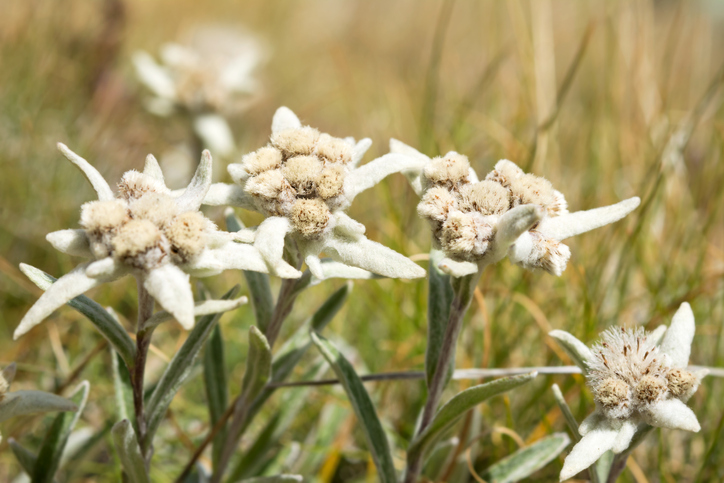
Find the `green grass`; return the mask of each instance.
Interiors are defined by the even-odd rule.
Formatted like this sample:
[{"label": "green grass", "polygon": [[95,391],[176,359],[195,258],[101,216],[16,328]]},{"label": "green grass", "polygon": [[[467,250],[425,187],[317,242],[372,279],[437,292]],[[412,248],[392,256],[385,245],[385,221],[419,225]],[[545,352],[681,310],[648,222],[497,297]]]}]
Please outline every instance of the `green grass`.
[{"label": "green grass", "polygon": [[[31,6],[15,1],[0,21],[0,322],[0,366],[16,360],[20,367],[14,388],[56,389],[102,340],[82,317],[66,307],[16,343],[11,333],[38,294],[16,268],[24,261],[58,277],[78,262],[54,251],[44,239],[46,232],[77,225],[80,204],[93,198],[87,182],[53,147],[59,140],[86,158],[112,181],[129,168],[140,168],[147,152],[159,155],[190,136],[184,119],[158,119],[142,109],[143,92],[133,77],[129,55],[139,47],[152,52],[199,21],[242,22],[260,34],[271,47],[270,63],[260,71],[264,96],[247,112],[231,121],[239,145],[245,153],[265,144],[275,108],[287,104],[307,123],[333,135],[373,138],[369,159],[387,152],[388,138],[395,137],[432,155],[452,150],[467,154],[480,175],[489,171],[497,160],[506,157],[545,177],[565,194],[572,210],[593,208],[638,194],[643,205],[625,220],[571,240],[572,260],[561,278],[527,272],[504,261],[483,274],[480,287],[485,307],[474,301],[461,336],[457,367],[508,367],[563,364],[545,333],[551,328],[565,329],[587,342],[611,324],[667,324],[681,301],[691,302],[697,321],[693,364],[724,367],[724,189],[724,114],[721,79],[724,12],[716,2],[535,2],[369,1],[347,2],[216,2],[210,5],[187,1],[124,2],[125,22],[104,17],[103,7],[85,2],[40,0]],[[362,373],[423,368],[427,289],[424,281],[357,281],[348,303],[325,332]],[[478,407],[466,428],[468,438],[478,439],[470,454],[478,472],[516,449],[510,430],[527,442],[566,428],[549,387],[557,382],[579,421],[594,408],[592,398],[578,376],[540,377],[533,383]],[[279,438],[277,450],[299,442],[305,474],[320,481],[371,480],[369,457],[349,404],[338,388],[311,388],[304,393],[308,403]],[[622,481],[714,481],[724,478],[723,382],[709,377],[690,402],[704,428],[698,434],[658,430],[632,455],[634,471],[624,471]],[[367,236],[409,256],[427,253],[430,244],[428,227],[416,214],[417,197],[399,174],[358,197],[349,214],[367,226]],[[196,376],[177,396],[157,438],[153,481],[172,481],[209,428],[202,379]],[[425,393],[422,381],[368,383],[400,465]],[[109,353],[98,350],[79,375],[92,383],[88,407],[79,425],[100,432],[114,415]],[[222,317],[232,396],[238,394],[244,369],[248,327],[254,322],[250,307]],[[8,421],[1,427],[0,480],[8,481],[20,471],[6,443],[10,435],[37,450],[51,417]],[[119,473],[107,433],[79,460],[72,479],[105,480]],[[116,310],[131,326],[135,316],[134,284],[127,279],[93,291],[93,299]],[[281,336],[286,337],[343,281],[328,281],[309,290],[298,303]],[[167,324],[155,333],[154,345],[169,358],[185,336],[176,324]],[[216,297],[243,280],[238,272],[203,281]],[[278,392],[252,425],[252,436],[282,405],[286,389]],[[562,456],[534,475],[534,481],[557,481]],[[151,355],[148,380],[154,381],[165,366],[161,356]],[[310,352],[294,377],[300,378],[318,357]],[[449,473],[470,482],[464,460]],[[260,217],[239,212],[246,223],[256,224]],[[679,148],[671,149],[677,136],[686,138]],[[220,210],[207,211],[221,225]]]}]

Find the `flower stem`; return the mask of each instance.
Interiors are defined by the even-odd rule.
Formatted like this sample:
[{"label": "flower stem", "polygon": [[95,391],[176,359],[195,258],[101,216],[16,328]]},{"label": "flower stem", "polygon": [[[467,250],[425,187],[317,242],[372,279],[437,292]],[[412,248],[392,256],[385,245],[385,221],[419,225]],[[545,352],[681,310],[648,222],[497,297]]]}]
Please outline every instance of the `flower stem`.
[{"label": "flower stem", "polygon": [[137,281],[138,293],[138,311],[136,343],[137,347],[136,356],[133,367],[130,372],[136,424],[137,439],[148,471],[152,454],[152,447],[151,442],[147,440],[147,425],[144,412],[144,384],[145,368],[152,330],[145,330],[145,322],[153,315],[154,305],[154,300],[143,286],[143,281],[139,277]]},{"label": "flower stem", "polygon": [[[481,273],[480,269],[476,274],[450,279],[454,294],[440,352],[432,379],[428,388],[428,396],[416,435],[416,439],[429,426],[436,411],[444,388],[449,379],[449,367],[454,364],[454,357],[458,339],[464,317],[473,297],[473,294]],[[415,483],[422,467],[422,454],[417,457],[408,461],[405,479],[405,483]]]}]

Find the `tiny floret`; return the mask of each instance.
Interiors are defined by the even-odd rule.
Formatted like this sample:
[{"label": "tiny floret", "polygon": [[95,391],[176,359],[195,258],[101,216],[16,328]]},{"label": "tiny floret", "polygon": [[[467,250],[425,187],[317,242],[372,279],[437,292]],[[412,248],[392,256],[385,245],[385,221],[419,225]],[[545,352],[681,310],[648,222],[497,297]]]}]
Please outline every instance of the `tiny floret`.
[{"label": "tiny floret", "polygon": [[317,193],[323,200],[328,200],[342,194],[343,190],[345,171],[344,166],[333,164],[324,168],[318,178],[317,183]]},{"label": "tiny floret", "polygon": [[170,192],[163,182],[152,177],[134,170],[125,173],[118,184],[119,196],[129,202],[135,201],[148,193],[152,193],[169,194]]},{"label": "tiny floret", "polygon": [[342,139],[334,137],[328,134],[322,133],[317,141],[316,150],[317,154],[323,159],[333,163],[339,163],[346,164],[352,161],[352,150],[350,145]]},{"label": "tiny floret", "polygon": [[484,215],[500,215],[511,209],[511,201],[507,190],[499,184],[492,181],[485,180],[476,183],[472,183],[464,186],[460,189],[460,206],[463,211],[477,211]]},{"label": "tiny floret", "polygon": [[287,129],[271,137],[271,144],[282,152],[288,156],[301,155],[309,155],[313,153],[320,134],[318,130],[308,126],[298,128]]},{"label": "tiny floret", "polygon": [[330,216],[330,212],[326,205],[323,201],[315,199],[298,199],[292,207],[292,214],[291,219],[293,227],[305,238],[314,238],[323,232],[328,224]]},{"label": "tiny floret", "polygon": [[435,184],[446,184],[452,186],[462,182],[466,182],[469,174],[470,165],[467,157],[454,152],[450,152],[443,157],[434,158],[424,169],[424,176],[431,182]]},{"label": "tiny floret", "polygon": [[159,193],[150,192],[131,203],[129,207],[130,215],[135,219],[147,220],[159,227],[162,228],[176,216],[177,216],[179,211],[175,202],[170,196]]},{"label": "tiny floret", "polygon": [[89,232],[100,234],[113,230],[130,220],[126,205],[120,200],[115,200],[111,201],[93,201],[85,203],[81,207],[81,212],[80,225]]},{"label": "tiny floret", "polygon": [[242,158],[242,164],[248,174],[253,175],[257,175],[263,172],[279,168],[281,167],[282,159],[281,152],[273,147],[269,146],[260,149],[253,153],[246,155]]},{"label": "tiny floret", "polygon": [[169,240],[171,253],[176,257],[180,263],[187,263],[202,252],[206,245],[208,221],[199,212],[186,212],[175,218],[164,231]]}]

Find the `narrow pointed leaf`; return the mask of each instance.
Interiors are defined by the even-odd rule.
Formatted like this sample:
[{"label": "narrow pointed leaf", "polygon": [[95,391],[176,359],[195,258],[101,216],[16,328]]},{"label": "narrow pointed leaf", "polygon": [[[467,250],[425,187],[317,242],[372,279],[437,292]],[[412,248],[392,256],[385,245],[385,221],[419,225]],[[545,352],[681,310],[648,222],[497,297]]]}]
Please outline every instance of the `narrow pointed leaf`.
[{"label": "narrow pointed leaf", "polygon": [[84,159],[72,151],[65,145],[61,143],[57,143],[57,147],[68,160],[81,170],[96,192],[100,201],[107,201],[115,199],[113,192],[108,184],[99,172],[89,163]]},{"label": "narrow pointed leaf", "polygon": [[363,429],[374,461],[378,471],[378,478],[384,483],[395,483],[397,478],[386,434],[378,417],[371,399],[359,377],[352,366],[336,348],[332,343],[313,332],[311,336],[313,342],[331,366],[344,388]]},{"label": "narrow pointed leaf", "polygon": [[249,350],[246,365],[246,369],[242,384],[242,393],[248,400],[252,400],[259,394],[271,377],[271,366],[272,356],[270,346],[266,338],[255,326],[251,326],[249,332]]},{"label": "narrow pointed leaf", "polygon": [[429,267],[428,302],[428,335],[425,359],[426,381],[429,388],[438,362],[440,348],[442,347],[443,338],[449,317],[450,307],[454,295],[450,280],[450,276],[443,273],[438,267],[439,262],[444,258],[444,253],[433,248],[430,253]]},{"label": "narrow pointed leaf", "polygon": [[[135,359],[136,347],[134,342],[123,327],[100,305],[85,295],[81,295],[69,301],[68,305],[87,317],[96,328],[106,339],[123,359],[128,367],[132,367]],[[57,279],[39,269],[26,264],[21,264],[20,269],[33,283],[43,290],[47,290]]]},{"label": "narrow pointed leaf", "polygon": [[126,418],[115,424],[112,430],[113,441],[121,463],[125,476],[130,483],[149,483],[150,480],[146,470],[143,457],[138,444],[136,435],[131,424]]},{"label": "narrow pointed leaf", "polygon": [[[274,304],[269,281],[269,276],[263,273],[252,271],[243,271],[244,275],[246,279],[250,292],[257,325],[262,332],[266,331],[274,309]],[[243,224],[235,215],[231,209],[226,214],[226,223],[228,232],[237,232],[245,227]]]},{"label": "narrow pointed leaf", "polygon": [[[224,346],[223,337],[219,325],[217,324],[207,342],[204,354],[204,379],[210,418],[210,425],[214,426],[224,412],[228,404],[227,373],[225,363]],[[217,434],[212,443],[212,458],[215,469],[221,456],[222,447],[226,433],[225,427]]]},{"label": "narrow pointed leaf", "polygon": [[497,462],[486,470],[481,476],[486,480],[498,483],[512,483],[528,477],[543,467],[560,454],[570,444],[570,439],[566,433],[555,433],[517,451],[511,455]]},{"label": "narrow pointed leaf", "polygon": [[117,416],[119,420],[124,419],[131,420],[133,413],[133,396],[130,378],[130,373],[120,357],[115,351],[111,350],[111,356],[114,388]]},{"label": "narrow pointed leaf", "polygon": [[32,483],[52,483],[59,466],[64,450],[70,434],[78,421],[87,401],[90,389],[90,385],[87,381],[83,381],[69,398],[79,407],[75,413],[62,413],[56,417],[44,439],[43,443],[39,452],[32,477]]},{"label": "narrow pointed leaf", "polygon": [[9,438],[9,444],[16,459],[23,469],[28,475],[32,475],[34,472],[34,468],[38,457],[32,452],[21,445],[15,439]]},{"label": "narrow pointed leaf", "polygon": [[[219,313],[202,317],[195,325],[186,340],[167,367],[157,384],[147,403],[148,431],[148,438],[152,439],[154,434],[163,418],[173,398],[187,378],[196,357],[203,346],[211,331],[223,314]],[[221,298],[227,300],[232,298],[237,294],[239,287],[235,286]]]},{"label": "narrow pointed leaf", "polygon": [[0,404],[0,422],[4,421],[13,417],[32,414],[48,412],[71,412],[77,410],[77,406],[73,401],[47,392],[32,390],[23,390],[7,393]]},{"label": "narrow pointed leaf", "polygon": [[212,158],[209,150],[203,150],[201,159],[196,171],[190,183],[182,195],[176,199],[176,204],[182,212],[191,211],[197,211],[201,205],[209,190],[211,185],[212,169]]},{"label": "narrow pointed leaf", "polygon": [[449,401],[437,412],[429,426],[413,441],[408,450],[408,460],[413,460],[426,452],[439,437],[465,414],[469,410],[488,399],[520,386],[530,381],[538,374],[534,372],[529,374],[499,379],[467,389],[458,394]]},{"label": "narrow pointed leaf", "polygon": [[555,339],[558,344],[567,354],[578,367],[580,367],[584,374],[586,374],[588,370],[587,362],[593,357],[591,351],[586,345],[571,334],[565,331],[559,330],[553,330],[548,334]]}]

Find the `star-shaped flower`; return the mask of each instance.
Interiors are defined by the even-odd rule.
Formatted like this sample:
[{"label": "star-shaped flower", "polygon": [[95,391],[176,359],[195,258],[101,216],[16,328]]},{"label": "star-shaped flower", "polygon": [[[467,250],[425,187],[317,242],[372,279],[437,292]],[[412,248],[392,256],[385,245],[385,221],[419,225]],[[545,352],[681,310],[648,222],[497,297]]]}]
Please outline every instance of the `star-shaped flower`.
[{"label": "star-shaped flower", "polygon": [[227,156],[234,151],[235,146],[232,133],[223,116],[237,113],[248,108],[253,102],[259,87],[253,73],[266,56],[258,39],[247,33],[217,26],[196,29],[185,44],[171,43],[162,46],[160,54],[162,64],[157,63],[151,55],[142,51],[136,53],[133,58],[137,77],[154,95],[147,103],[147,108],[155,114],[165,116],[179,109],[191,113],[195,130],[215,155]]},{"label": "star-shaped flower", "polygon": [[[41,391],[31,390],[25,390],[9,392],[10,387],[16,374],[16,364],[12,363],[0,372],[0,422],[18,416],[45,412],[68,411],[76,411],[78,408],[72,401],[54,394]],[[2,438],[0,435],[0,442]]]},{"label": "star-shaped flower", "polygon": [[[389,154],[362,166],[356,167],[371,144],[368,138],[355,143],[352,138],[336,138],[302,124],[294,113],[286,107],[280,107],[273,117],[271,144],[243,157],[241,164],[232,164],[227,168],[235,184],[213,184],[204,202],[211,205],[230,205],[260,212],[267,217],[256,230],[254,246],[258,248],[273,271],[277,271],[285,249],[285,236],[289,235],[301,260],[305,261],[314,277],[320,279],[341,275],[347,278],[362,278],[370,275],[367,271],[387,277],[414,278],[425,276],[425,271],[407,258],[388,248],[364,237],[365,227],[348,216],[345,211],[359,193],[373,186],[389,174],[413,168],[420,162],[405,156]],[[340,264],[322,263],[318,257],[322,251]]]},{"label": "star-shaped flower", "polygon": [[399,141],[392,139],[390,143],[391,152],[403,154],[420,161],[419,168],[408,172],[408,177],[414,190],[422,197],[417,212],[431,223],[435,243],[447,256],[439,265],[443,271],[457,277],[474,273],[486,265],[497,262],[507,255],[512,262],[528,269],[542,269],[559,277],[570,259],[570,249],[560,241],[616,221],[624,217],[639,205],[640,199],[635,197],[610,206],[569,214],[565,197],[544,178],[526,173],[511,161],[501,159],[483,181],[479,181],[466,156],[454,152],[432,159]]},{"label": "star-shaped flower", "polygon": [[696,391],[706,370],[693,373],[687,370],[695,328],[694,316],[688,303],[683,303],[674,316],[670,327],[661,326],[652,332],[645,332],[641,326],[634,329],[612,328],[603,333],[600,341],[589,348],[569,333],[557,330],[550,333],[572,357],[586,375],[596,403],[596,410],[578,427],[582,438],[567,457],[560,475],[561,482],[592,466],[608,449],[618,454],[628,448],[636,432],[650,426],[699,432],[700,426],[695,414],[685,403]]},{"label": "star-shaped flower", "polygon": [[[186,329],[194,325],[194,302],[188,275],[209,276],[227,269],[236,269],[269,272],[258,250],[248,244],[240,243],[249,233],[232,234],[218,231],[213,223],[198,211],[211,183],[212,160],[208,151],[204,151],[198,168],[188,187],[176,198],[165,185],[162,173],[155,158],[149,154],[142,173],[134,170],[125,173],[118,185],[118,197],[97,170],[62,144],[58,144],[59,150],[84,173],[98,195],[98,200],[85,203],[81,208],[80,229],[68,229],[49,233],[46,238],[57,250],[73,255],[91,258],[53,283],[22,319],[14,335],[16,339],[27,332],[68,301],[94,287],[130,274],[139,278],[150,295]],[[282,261],[275,272],[281,277],[296,278],[301,273]]]}]

